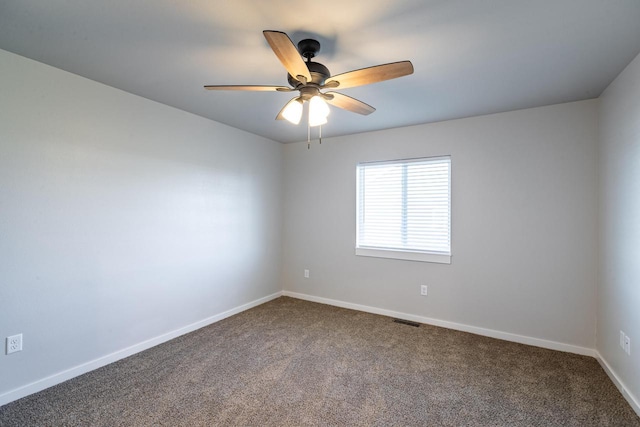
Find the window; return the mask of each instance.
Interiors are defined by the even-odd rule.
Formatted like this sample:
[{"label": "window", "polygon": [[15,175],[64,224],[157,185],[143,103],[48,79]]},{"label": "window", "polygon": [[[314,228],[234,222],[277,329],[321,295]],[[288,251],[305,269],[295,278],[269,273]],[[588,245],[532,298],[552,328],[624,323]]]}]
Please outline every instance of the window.
[{"label": "window", "polygon": [[450,263],[450,209],[451,158],[447,156],[429,158],[363,163],[357,165],[357,230],[356,255],[444,263]]}]

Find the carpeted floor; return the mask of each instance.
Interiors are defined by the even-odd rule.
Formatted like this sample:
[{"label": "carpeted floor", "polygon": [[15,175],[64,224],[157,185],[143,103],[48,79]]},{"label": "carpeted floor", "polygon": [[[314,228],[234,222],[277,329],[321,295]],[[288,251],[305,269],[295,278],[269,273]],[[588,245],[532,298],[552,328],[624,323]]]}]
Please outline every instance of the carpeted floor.
[{"label": "carpeted floor", "polygon": [[425,325],[415,327],[394,323],[390,318],[283,297],[0,408],[0,426],[124,425],[325,426],[390,425],[409,426],[640,426],[640,421],[594,358],[537,348]]}]

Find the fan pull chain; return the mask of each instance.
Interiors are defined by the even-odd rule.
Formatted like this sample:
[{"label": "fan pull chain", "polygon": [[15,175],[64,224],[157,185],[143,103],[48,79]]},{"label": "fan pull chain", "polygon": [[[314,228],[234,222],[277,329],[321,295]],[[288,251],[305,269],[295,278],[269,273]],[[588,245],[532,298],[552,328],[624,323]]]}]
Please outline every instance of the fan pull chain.
[{"label": "fan pull chain", "polygon": [[[310,145],[311,137],[310,139],[311,133],[311,128],[310,124],[308,124],[307,129],[307,139],[308,149],[310,149]],[[322,125],[320,125],[318,126],[319,130],[319,144],[322,144]]]}]

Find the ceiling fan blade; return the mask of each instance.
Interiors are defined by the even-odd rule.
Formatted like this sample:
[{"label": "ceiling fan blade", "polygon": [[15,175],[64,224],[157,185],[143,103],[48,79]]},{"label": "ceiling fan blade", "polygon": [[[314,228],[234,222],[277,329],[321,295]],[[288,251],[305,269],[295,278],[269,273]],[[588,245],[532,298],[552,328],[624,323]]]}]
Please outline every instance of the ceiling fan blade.
[{"label": "ceiling fan blade", "polygon": [[278,91],[287,92],[295,90],[289,87],[281,86],[252,85],[207,85],[203,87],[208,90],[226,90],[249,91]]},{"label": "ceiling fan blade", "polygon": [[304,61],[293,43],[285,32],[265,30],[263,33],[270,46],[289,74],[298,80],[304,79],[303,84],[311,80],[311,75]]},{"label": "ceiling fan blade", "polygon": [[359,114],[367,115],[372,113],[377,109],[363,102],[356,99],[340,93],[336,92],[328,92],[323,95],[330,95],[324,98],[328,104]]},{"label": "ceiling fan blade", "polygon": [[402,61],[400,62],[390,63],[366,68],[352,71],[334,76],[328,79],[324,86],[330,88],[338,87],[341,89],[365,85],[396,78],[412,74],[414,70],[411,61]]}]

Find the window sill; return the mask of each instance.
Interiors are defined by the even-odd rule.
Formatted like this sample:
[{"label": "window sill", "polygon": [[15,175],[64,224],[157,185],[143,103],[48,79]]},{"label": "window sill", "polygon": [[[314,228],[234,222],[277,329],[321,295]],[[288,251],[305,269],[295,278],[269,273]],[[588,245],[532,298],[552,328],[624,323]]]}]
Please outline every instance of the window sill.
[{"label": "window sill", "polygon": [[355,253],[357,256],[361,256],[383,258],[405,260],[411,261],[426,262],[447,264],[451,264],[451,255],[440,254],[432,253],[416,252],[393,250],[376,249],[368,248],[356,248]]}]

